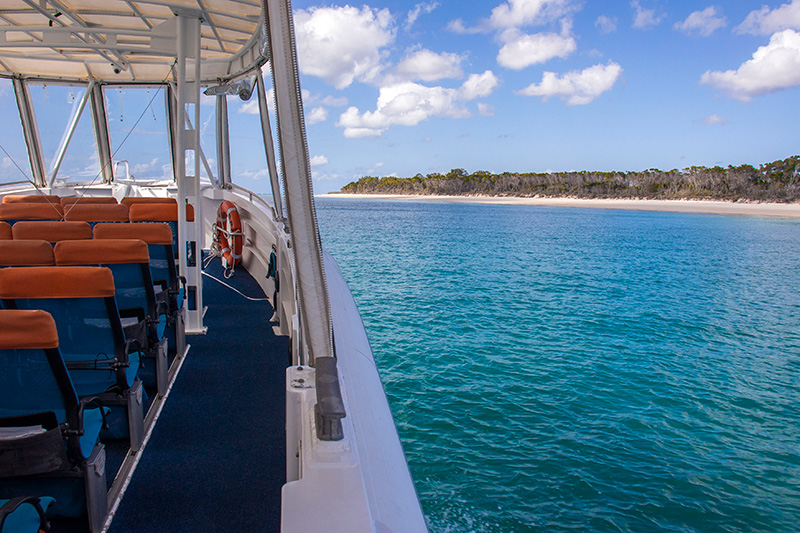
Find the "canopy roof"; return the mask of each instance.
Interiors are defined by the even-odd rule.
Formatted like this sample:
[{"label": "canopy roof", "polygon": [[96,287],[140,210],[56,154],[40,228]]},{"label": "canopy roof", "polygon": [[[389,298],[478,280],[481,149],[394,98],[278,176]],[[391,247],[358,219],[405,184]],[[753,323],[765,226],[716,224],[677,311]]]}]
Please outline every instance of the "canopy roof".
[{"label": "canopy roof", "polygon": [[201,78],[208,82],[235,77],[264,62],[266,40],[260,0],[1,0],[0,5],[0,76],[14,76],[81,81],[95,80],[115,83],[154,83],[171,79],[170,71],[176,56],[177,14],[201,18]]}]

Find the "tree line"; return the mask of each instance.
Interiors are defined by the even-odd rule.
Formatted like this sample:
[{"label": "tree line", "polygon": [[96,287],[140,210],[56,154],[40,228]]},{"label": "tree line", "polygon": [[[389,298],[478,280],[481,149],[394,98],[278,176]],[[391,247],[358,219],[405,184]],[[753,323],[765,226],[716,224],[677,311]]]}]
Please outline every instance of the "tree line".
[{"label": "tree line", "polygon": [[800,155],[756,166],[749,165],[714,167],[692,166],[681,170],[675,169],[664,171],[655,168],[637,172],[601,172],[591,171],[536,173],[519,173],[505,172],[497,174],[486,171],[467,172],[463,169],[454,169],[445,174],[434,173],[406,178],[365,176],[342,187],[341,193],[364,194],[446,195],[469,195],[535,197],[618,198],[671,199],[707,199],[737,201],[793,202],[800,200]]}]

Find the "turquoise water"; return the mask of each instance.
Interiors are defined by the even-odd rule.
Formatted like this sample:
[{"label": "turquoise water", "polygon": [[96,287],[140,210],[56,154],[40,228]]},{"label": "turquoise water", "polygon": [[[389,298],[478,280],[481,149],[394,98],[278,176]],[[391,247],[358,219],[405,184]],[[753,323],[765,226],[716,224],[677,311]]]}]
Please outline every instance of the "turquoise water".
[{"label": "turquoise water", "polygon": [[336,199],[317,200],[323,242],[339,262],[362,313],[426,517],[433,532],[492,531],[798,531],[800,507],[800,222],[771,219],[584,209]]}]

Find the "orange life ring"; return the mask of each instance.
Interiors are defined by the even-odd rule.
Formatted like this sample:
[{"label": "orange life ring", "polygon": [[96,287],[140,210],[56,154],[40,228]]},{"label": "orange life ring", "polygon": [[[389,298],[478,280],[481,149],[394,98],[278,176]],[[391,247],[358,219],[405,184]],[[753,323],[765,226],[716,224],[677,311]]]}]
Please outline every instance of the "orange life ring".
[{"label": "orange life ring", "polygon": [[220,204],[217,214],[217,228],[216,235],[220,250],[223,267],[227,269],[233,267],[241,262],[243,242],[242,227],[241,220],[236,206],[231,201],[225,200]]}]

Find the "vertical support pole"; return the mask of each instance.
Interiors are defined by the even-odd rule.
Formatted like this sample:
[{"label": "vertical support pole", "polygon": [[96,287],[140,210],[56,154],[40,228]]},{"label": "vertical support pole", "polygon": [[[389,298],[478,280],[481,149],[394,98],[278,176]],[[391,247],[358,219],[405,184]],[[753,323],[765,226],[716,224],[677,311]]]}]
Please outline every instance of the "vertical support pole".
[{"label": "vertical support pole", "polygon": [[218,171],[217,169],[219,187],[224,189],[228,187],[231,182],[231,172],[228,115],[227,99],[227,95],[216,95],[216,127]]},{"label": "vertical support pole", "polygon": [[43,155],[38,127],[28,87],[27,82],[21,79],[14,78],[13,83],[22,127],[26,145],[28,148],[28,154],[34,185],[38,187],[42,187],[46,186],[46,176]]},{"label": "vertical support pole", "polygon": [[295,257],[296,276],[301,316],[301,340],[307,346],[311,365],[316,368],[317,400],[315,412],[318,437],[322,440],[340,440],[343,436],[341,420],[346,414],[340,388],[333,342],[333,331],[329,299],[313,197],[310,164],[304,121],[291,7],[287,0],[265,0],[265,18],[271,53],[271,64],[276,98],[279,146],[286,193],[287,211],[293,237],[292,250]]},{"label": "vertical support pole", "polygon": [[267,159],[267,163],[273,198],[273,203],[279,223],[284,221],[284,214],[282,204],[281,190],[277,167],[272,134],[266,97],[266,92],[261,69],[258,69],[257,74],[258,99],[260,112],[262,135]]},{"label": "vertical support pole", "polygon": [[[202,219],[200,191],[200,157],[197,152],[199,147],[200,95],[200,17],[179,14],[177,24],[177,71],[175,137],[175,163],[178,194],[178,222],[180,274],[186,278],[186,317],[185,328],[187,334],[203,334],[207,331],[203,323],[204,308],[202,295],[201,256],[202,236],[200,230]],[[195,211],[194,221],[186,221],[187,204],[191,204]],[[189,112],[193,114],[193,120],[187,121]]]},{"label": "vertical support pole", "polygon": [[92,115],[101,174],[104,182],[109,184],[113,179],[112,156],[110,143],[106,109],[103,89],[100,84],[93,84],[91,91],[92,91],[91,100]]}]

